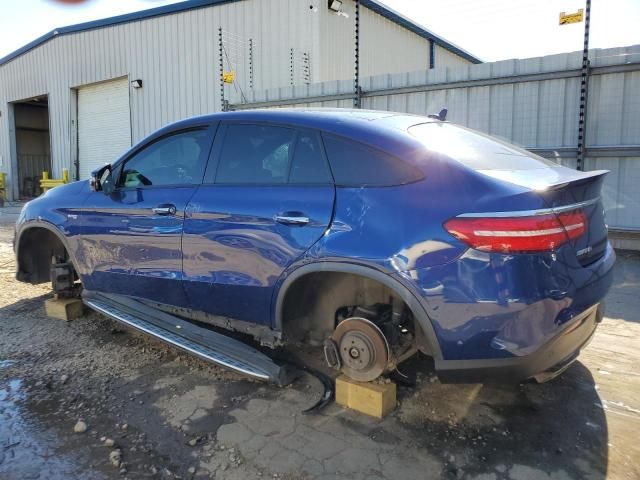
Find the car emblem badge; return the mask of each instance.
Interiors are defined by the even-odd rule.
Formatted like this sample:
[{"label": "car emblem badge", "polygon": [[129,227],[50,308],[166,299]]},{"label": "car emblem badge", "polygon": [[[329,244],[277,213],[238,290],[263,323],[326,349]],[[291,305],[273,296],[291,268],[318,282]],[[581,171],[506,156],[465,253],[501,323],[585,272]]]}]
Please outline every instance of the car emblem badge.
[{"label": "car emblem badge", "polygon": [[590,253],[592,251],[592,247],[591,246],[587,246],[587,247],[577,251],[577,255],[580,256]]}]

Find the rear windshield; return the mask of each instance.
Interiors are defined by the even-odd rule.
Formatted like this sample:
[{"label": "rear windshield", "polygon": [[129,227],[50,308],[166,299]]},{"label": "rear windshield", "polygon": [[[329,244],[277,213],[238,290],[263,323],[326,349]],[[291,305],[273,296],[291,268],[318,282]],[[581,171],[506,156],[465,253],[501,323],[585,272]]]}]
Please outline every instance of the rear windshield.
[{"label": "rear windshield", "polygon": [[447,123],[433,122],[411,126],[408,131],[417,138],[431,151],[444,154],[475,170],[530,170],[548,167],[558,167],[559,165],[518,147],[506,143],[473,130]]}]

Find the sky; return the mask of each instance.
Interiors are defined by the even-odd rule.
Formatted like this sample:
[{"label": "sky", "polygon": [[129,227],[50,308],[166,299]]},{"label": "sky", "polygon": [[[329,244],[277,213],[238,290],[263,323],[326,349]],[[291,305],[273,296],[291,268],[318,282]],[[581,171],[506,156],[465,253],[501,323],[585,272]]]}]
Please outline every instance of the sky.
[{"label": "sky", "polygon": [[[572,12],[584,6],[584,1],[578,0],[380,0],[385,4],[485,61],[493,61],[512,58],[523,58],[581,50],[584,24],[558,26],[559,11]],[[173,0],[87,0],[79,4],[68,5],[58,0],[0,0],[0,58],[55,28],[177,2]],[[640,0],[592,0],[591,39],[591,48],[605,48],[640,44]],[[70,4],[79,0],[65,0]]]}]

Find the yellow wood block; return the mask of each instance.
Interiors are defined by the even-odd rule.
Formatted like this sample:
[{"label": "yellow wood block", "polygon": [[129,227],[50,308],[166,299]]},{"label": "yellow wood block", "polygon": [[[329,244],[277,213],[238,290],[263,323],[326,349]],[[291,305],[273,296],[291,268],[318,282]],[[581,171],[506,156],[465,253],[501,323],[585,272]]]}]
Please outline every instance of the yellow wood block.
[{"label": "yellow wood block", "polygon": [[79,317],[82,316],[84,308],[82,301],[78,299],[70,298],[53,298],[45,300],[45,311],[47,316],[50,317],[66,321],[70,321]]},{"label": "yellow wood block", "polygon": [[376,383],[357,382],[343,375],[336,379],[336,402],[343,406],[377,418],[382,418],[394,409],[396,405],[396,384],[392,382],[380,384]]}]

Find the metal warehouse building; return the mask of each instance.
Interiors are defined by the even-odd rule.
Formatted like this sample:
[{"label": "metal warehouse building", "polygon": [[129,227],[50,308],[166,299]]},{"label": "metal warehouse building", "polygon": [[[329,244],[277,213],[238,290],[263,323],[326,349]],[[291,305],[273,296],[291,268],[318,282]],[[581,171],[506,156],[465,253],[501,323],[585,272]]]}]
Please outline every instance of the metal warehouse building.
[{"label": "metal warehouse building", "polygon": [[[355,4],[353,0],[192,0],[140,12],[57,29],[0,60],[0,169],[7,173],[9,200],[38,194],[38,178],[44,170],[59,178],[66,167],[73,179],[86,178],[93,169],[116,158],[127,148],[161,126],[181,118],[221,110],[223,99],[241,104],[247,91],[354,78]],[[361,0],[359,13],[360,71],[363,76],[478,63],[478,59],[374,0]],[[233,83],[222,84],[221,77],[225,72],[234,76]]]}]

